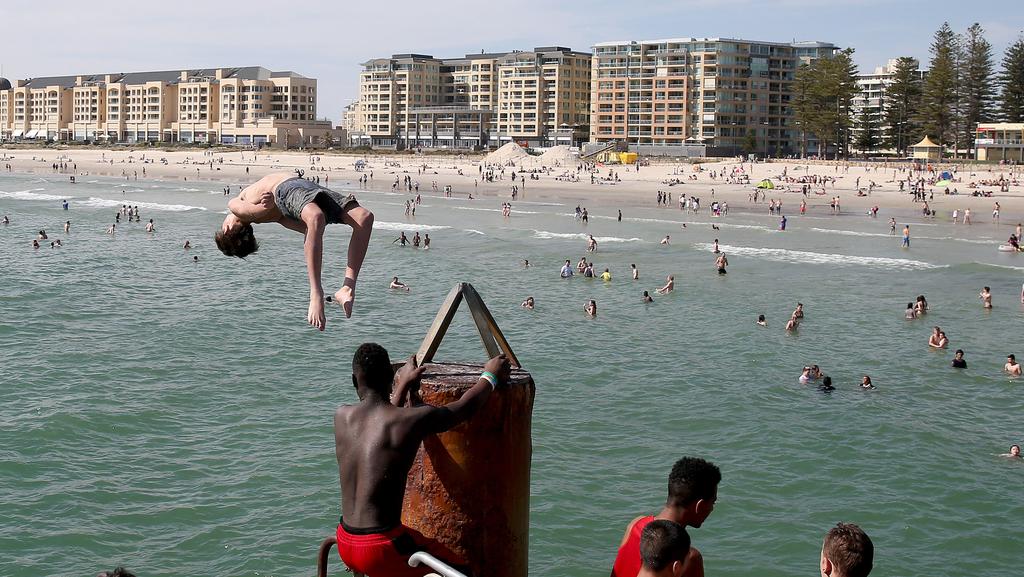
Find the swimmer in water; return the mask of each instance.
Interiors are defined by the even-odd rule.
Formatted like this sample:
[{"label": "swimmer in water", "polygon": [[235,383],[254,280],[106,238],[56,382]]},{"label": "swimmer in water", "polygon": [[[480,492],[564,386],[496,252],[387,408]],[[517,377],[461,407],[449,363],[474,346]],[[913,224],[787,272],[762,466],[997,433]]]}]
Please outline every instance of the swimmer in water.
[{"label": "swimmer in water", "polygon": [[967,369],[967,363],[964,357],[964,351],[961,349],[956,349],[954,358],[952,361],[951,366],[954,368]]},{"label": "swimmer in water", "polygon": [[992,309],[992,300],[990,288],[991,287],[985,286],[979,294],[979,299],[983,300],[983,307],[986,309]]},{"label": "swimmer in water", "polygon": [[429,233],[425,233],[423,239],[423,249],[426,250],[430,248],[430,242],[431,240],[429,236]]},{"label": "swimmer in water", "polygon": [[154,224],[153,219],[150,219],[145,228],[146,232],[147,232],[151,233],[155,231],[155,227]]},{"label": "swimmer in water", "polygon": [[529,268],[531,265],[528,259],[524,259],[523,263],[523,267],[525,268]]},{"label": "swimmer in water", "polygon": [[663,287],[656,289],[656,292],[663,295],[673,291],[674,289],[674,275],[668,275],[666,284]]},{"label": "swimmer in water", "polygon": [[798,329],[800,323],[799,319],[792,315],[791,317],[785,326],[785,331],[794,331]]},{"label": "swimmer in water", "polygon": [[712,252],[715,254],[719,254],[720,253],[719,244],[719,240],[715,237],[713,244]]},{"label": "swimmer in water", "polygon": [[792,317],[802,320],[804,317],[803,304],[798,302],[796,307],[792,314]]},{"label": "swimmer in water", "polygon": [[183,249],[185,250],[189,250],[191,247],[190,241],[188,240],[186,240],[183,245]]},{"label": "swimmer in water", "polygon": [[407,292],[410,292],[410,287],[400,281],[397,276],[394,276],[389,286],[390,289],[403,290]]},{"label": "swimmer in water", "polygon": [[533,310],[535,306],[534,296],[528,296],[524,302],[520,306],[529,310]]},{"label": "swimmer in water", "polygon": [[905,320],[915,320],[917,317],[917,313],[913,302],[909,302],[905,311]]},{"label": "swimmer in water", "polygon": [[40,245],[37,239],[33,239],[32,244],[33,248],[36,249],[40,248]]},{"label": "swimmer in water", "polygon": [[597,306],[595,300],[592,299],[585,305],[584,310],[587,315],[591,317],[596,317],[597,311]]},{"label": "swimmer in water", "polygon": [[933,348],[946,348],[948,344],[948,340],[944,332],[937,326],[933,328],[933,333],[930,335],[928,345]]},{"label": "swimmer in water", "polygon": [[670,237],[671,236],[667,235],[660,241],[660,244],[665,245],[670,245]]},{"label": "swimmer in water", "polygon": [[1016,459],[1021,459],[1021,449],[1019,445],[1015,444],[1010,446],[1008,453],[999,456],[1009,458]]},{"label": "swimmer in water", "polygon": [[570,262],[571,261],[567,259],[560,272],[560,278],[570,278],[573,276],[574,272],[571,266]]},{"label": "swimmer in water", "polygon": [[4,225],[8,225],[10,222],[9,217],[6,215],[3,216],[2,224]]},{"label": "swimmer in water", "polygon": [[593,235],[587,235],[589,236],[588,240],[587,249],[585,249],[589,252],[595,252],[597,248],[597,242]]},{"label": "swimmer in water", "polygon": [[727,274],[726,268],[729,264],[727,259],[725,253],[721,253],[716,260],[715,264],[717,268],[719,275]]},{"label": "swimmer in water", "polygon": [[402,231],[399,237],[393,240],[392,244],[399,242],[402,247],[409,245],[409,240],[406,235],[404,231]]},{"label": "swimmer in water", "polygon": [[818,390],[824,392],[830,392],[836,390],[832,383],[832,380],[830,376],[824,376],[821,383],[818,386]]},{"label": "swimmer in water", "polygon": [[645,303],[652,303],[654,302],[653,298],[649,295],[649,292],[645,290],[644,292],[643,290],[642,302]]},{"label": "swimmer in water", "polygon": [[198,256],[194,256],[193,258],[193,262],[197,264],[198,264],[199,260],[199,258]]},{"label": "swimmer in water", "polygon": [[632,278],[634,280],[639,280],[639,275],[638,270],[635,264],[631,264],[631,268]]},{"label": "swimmer in water", "polygon": [[860,385],[862,389],[873,389],[875,388],[871,380],[870,376],[866,375],[863,375],[861,385]]},{"label": "swimmer in water", "polygon": [[65,233],[69,233],[70,231],[71,224],[70,220],[69,220],[65,222],[64,227],[64,231]]},{"label": "swimmer in water", "polygon": [[919,318],[925,315],[928,311],[928,304],[924,296],[925,295],[919,295],[915,302],[915,312]]},{"label": "swimmer in water", "polygon": [[764,314],[760,314],[757,319],[756,324],[763,327],[768,327],[767,323],[766,318]]},{"label": "swimmer in water", "polygon": [[816,364],[809,366],[804,366],[801,374],[798,380],[802,384],[806,384],[812,380],[816,380],[822,376],[819,368]]},{"label": "swimmer in water", "polygon": [[601,273],[600,277],[604,282],[610,282],[612,278],[612,276],[608,268],[606,268],[602,274]]},{"label": "swimmer in water", "polygon": [[1021,366],[1015,359],[1015,354],[1011,354],[1007,356],[1007,361],[1004,366],[1004,371],[1013,376],[1021,376],[1022,372]]}]

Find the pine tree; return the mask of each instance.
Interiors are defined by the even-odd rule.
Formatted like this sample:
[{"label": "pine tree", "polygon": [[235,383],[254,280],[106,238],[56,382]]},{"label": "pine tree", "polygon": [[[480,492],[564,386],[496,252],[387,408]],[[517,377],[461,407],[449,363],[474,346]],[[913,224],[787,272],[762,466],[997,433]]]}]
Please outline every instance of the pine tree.
[{"label": "pine tree", "polygon": [[1002,63],[1002,71],[999,76],[999,83],[1002,89],[1001,98],[1001,107],[1002,119],[1006,122],[1017,123],[1024,122],[1024,37],[1018,39],[1015,43],[1007,48]]},{"label": "pine tree", "polygon": [[949,25],[946,21],[935,34],[930,50],[932,56],[929,70],[923,84],[922,103],[920,110],[920,120],[925,134],[934,138],[940,146],[955,140],[955,124],[958,116],[957,103],[959,81],[957,71],[958,41]]},{"label": "pine tree", "polygon": [[993,117],[993,105],[995,97],[993,82],[993,74],[994,66],[991,45],[984,37],[984,29],[976,22],[966,32],[964,45],[966,58],[963,73],[963,146],[968,149],[973,149],[975,132],[978,124],[991,121]]},{"label": "pine tree", "polygon": [[900,57],[896,62],[890,83],[885,87],[885,104],[884,111],[885,123],[888,127],[885,144],[896,151],[898,155],[905,155],[909,147],[921,138],[921,129],[918,120],[922,94],[922,80],[918,70],[919,64],[916,59],[909,57]]}]

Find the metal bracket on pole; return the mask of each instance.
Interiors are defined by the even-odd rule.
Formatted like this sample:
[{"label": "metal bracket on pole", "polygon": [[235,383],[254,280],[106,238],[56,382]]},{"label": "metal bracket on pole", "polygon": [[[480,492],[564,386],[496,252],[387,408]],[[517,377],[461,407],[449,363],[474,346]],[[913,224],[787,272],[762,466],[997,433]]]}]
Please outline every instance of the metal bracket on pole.
[{"label": "metal bracket on pole", "polygon": [[451,290],[442,304],[416,355],[417,365],[431,362],[447,331],[461,302],[465,299],[485,349],[489,357],[493,357],[503,351],[513,367],[521,368],[520,363],[482,299],[471,284],[462,282],[458,284]]}]

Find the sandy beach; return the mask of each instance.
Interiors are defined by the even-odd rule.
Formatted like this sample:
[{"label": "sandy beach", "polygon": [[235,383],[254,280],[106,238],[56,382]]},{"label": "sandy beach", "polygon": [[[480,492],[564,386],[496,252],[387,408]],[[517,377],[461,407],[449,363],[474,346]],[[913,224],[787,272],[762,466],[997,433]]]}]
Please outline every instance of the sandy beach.
[{"label": "sandy beach", "polygon": [[[843,212],[866,213],[872,206],[879,206],[881,216],[920,213],[921,204],[913,202],[909,193],[899,191],[898,180],[906,180],[909,164],[849,162],[781,161],[742,163],[736,160],[706,162],[698,165],[653,159],[648,166],[598,165],[593,185],[587,170],[577,171],[579,164],[564,157],[549,163],[538,157],[508,161],[502,155],[450,156],[402,154],[364,156],[273,151],[189,150],[18,149],[0,149],[0,168],[15,173],[54,174],[53,163],[66,163],[67,169],[57,172],[78,177],[94,175],[140,180],[215,181],[238,186],[271,172],[303,170],[306,176],[322,176],[325,185],[354,182],[364,174],[374,174],[366,186],[372,190],[389,191],[396,179],[409,175],[424,195],[432,193],[435,182],[439,191],[450,185],[456,197],[511,199],[512,171],[520,188],[520,199],[545,200],[626,207],[655,205],[658,191],[670,192],[674,204],[681,193],[699,198],[704,209],[714,200],[728,202],[733,209],[748,205],[755,184],[768,177],[778,188],[767,191],[767,198],[783,201],[786,215],[795,213],[802,197],[801,184],[780,178],[830,177],[835,179],[807,196],[808,212],[828,211],[832,196],[840,196]],[[988,219],[995,202],[1000,202],[1004,224],[1024,214],[1024,192],[1018,167],[948,163],[934,166],[937,173],[951,169],[956,176],[948,187],[960,193],[955,196],[943,195],[946,187],[926,186],[926,191],[935,196],[928,202],[940,220],[949,220],[952,210],[970,208],[977,222]],[[491,183],[480,178],[489,166],[505,171]],[[745,182],[726,182],[725,176],[736,171],[749,177]],[[875,182],[871,195],[857,197],[857,182],[864,191]],[[539,180],[521,180],[522,171],[539,173]],[[1002,177],[1011,183],[1004,192],[994,183]],[[972,197],[974,191],[991,192],[991,197]],[[927,180],[935,177],[926,171],[914,175]],[[361,172],[355,168],[359,160],[366,162]],[[607,180],[612,172],[618,180]]]}]

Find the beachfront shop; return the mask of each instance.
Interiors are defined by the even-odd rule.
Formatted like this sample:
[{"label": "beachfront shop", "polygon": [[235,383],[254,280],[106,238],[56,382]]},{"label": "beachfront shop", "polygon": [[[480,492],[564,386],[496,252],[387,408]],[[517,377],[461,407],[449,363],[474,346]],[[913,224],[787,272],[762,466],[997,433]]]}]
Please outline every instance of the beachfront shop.
[{"label": "beachfront shop", "polygon": [[1024,162],[1024,123],[989,123],[985,124],[979,124],[976,130],[975,147],[975,158],[980,161],[1005,162],[1003,161]]}]

